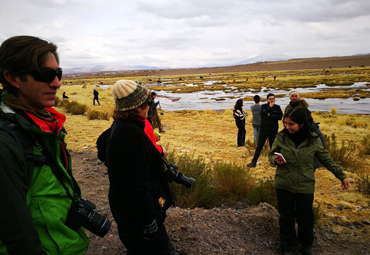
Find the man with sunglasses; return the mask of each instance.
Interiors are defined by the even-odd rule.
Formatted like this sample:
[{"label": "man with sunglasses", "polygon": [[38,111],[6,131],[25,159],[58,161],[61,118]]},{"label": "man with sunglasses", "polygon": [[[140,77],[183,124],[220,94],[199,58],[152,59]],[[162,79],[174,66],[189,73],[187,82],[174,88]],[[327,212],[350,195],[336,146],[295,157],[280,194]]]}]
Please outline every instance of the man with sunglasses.
[{"label": "man with sunglasses", "polygon": [[[66,149],[65,138],[66,132],[63,127],[66,117],[52,108],[55,103],[56,94],[61,85],[62,70],[59,66],[59,59],[56,45],[42,39],[30,36],[16,36],[8,39],[0,45],[0,79],[3,89],[0,107],[0,203],[2,207],[0,211],[0,254],[84,254],[88,248],[89,240],[82,227],[75,231],[65,225],[68,213],[72,204],[76,204],[80,199],[80,189],[72,174],[71,157]],[[5,127],[10,127],[22,135],[22,139],[30,138],[22,141],[23,147],[10,131],[5,131]],[[31,158],[25,151],[26,143],[31,144],[26,148],[31,148]]]},{"label": "man with sunglasses", "polygon": [[261,105],[261,120],[260,131],[258,137],[257,146],[251,163],[247,164],[247,167],[256,167],[258,159],[267,139],[269,139],[270,150],[275,138],[278,131],[278,121],[282,119],[283,114],[281,109],[279,105],[275,104],[275,95],[270,92],[267,96],[267,103]]}]

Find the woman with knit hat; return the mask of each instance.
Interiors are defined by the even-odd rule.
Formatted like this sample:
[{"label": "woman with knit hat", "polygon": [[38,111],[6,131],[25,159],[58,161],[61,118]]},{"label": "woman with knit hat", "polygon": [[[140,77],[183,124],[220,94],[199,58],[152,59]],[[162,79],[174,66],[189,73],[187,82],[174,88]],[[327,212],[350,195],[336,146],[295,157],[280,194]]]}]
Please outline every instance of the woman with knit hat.
[{"label": "woman with knit hat", "polygon": [[[127,250],[127,254],[158,254],[169,255],[174,254],[174,248],[168,236],[163,222],[166,216],[166,210],[172,205],[172,199],[165,173],[164,165],[161,155],[145,133],[144,129],[150,103],[149,90],[133,81],[127,80],[119,80],[112,86],[112,94],[115,101],[115,108],[113,114],[114,121],[106,137],[106,162],[110,183],[109,198],[110,208],[114,218],[117,223],[119,236]],[[99,146],[99,136],[98,143],[98,150],[105,150],[104,146]]]},{"label": "woman with knit hat", "polygon": [[289,94],[290,102],[286,107],[284,113],[288,110],[292,108],[299,107],[305,108],[307,109],[309,105],[308,104],[304,99],[300,98],[298,92],[296,91],[291,91]]}]

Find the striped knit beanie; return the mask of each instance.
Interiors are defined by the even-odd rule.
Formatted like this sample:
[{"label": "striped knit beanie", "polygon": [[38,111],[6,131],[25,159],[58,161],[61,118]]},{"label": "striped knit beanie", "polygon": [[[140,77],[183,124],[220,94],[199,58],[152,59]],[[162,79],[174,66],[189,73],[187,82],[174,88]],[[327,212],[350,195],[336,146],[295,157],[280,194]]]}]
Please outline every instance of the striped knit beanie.
[{"label": "striped knit beanie", "polygon": [[119,111],[125,111],[129,110],[134,109],[141,105],[146,101],[150,94],[150,91],[143,86],[138,84],[134,81],[128,80],[119,80],[112,86],[112,95],[115,101],[115,109]]}]

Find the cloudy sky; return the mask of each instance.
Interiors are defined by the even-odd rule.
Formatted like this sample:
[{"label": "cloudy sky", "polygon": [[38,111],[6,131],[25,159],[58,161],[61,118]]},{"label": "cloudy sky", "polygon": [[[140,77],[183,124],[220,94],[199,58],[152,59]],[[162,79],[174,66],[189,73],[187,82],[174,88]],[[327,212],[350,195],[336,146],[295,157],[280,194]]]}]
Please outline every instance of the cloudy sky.
[{"label": "cloudy sky", "polygon": [[370,1],[366,0],[104,0],[0,0],[0,43],[12,36],[25,34],[45,38],[58,44],[62,67],[66,68],[105,65],[134,66],[139,65],[169,68],[232,65],[254,59],[261,60],[261,56],[267,60],[314,57],[343,56],[370,53]]}]

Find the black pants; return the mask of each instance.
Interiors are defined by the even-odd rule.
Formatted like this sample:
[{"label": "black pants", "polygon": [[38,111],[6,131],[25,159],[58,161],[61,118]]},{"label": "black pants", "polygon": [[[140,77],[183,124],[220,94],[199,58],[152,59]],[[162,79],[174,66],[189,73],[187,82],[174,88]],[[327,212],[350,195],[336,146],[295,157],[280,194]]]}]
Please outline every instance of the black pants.
[{"label": "black pants", "polygon": [[276,136],[276,132],[271,132],[267,133],[267,132],[260,131],[260,132],[258,135],[258,139],[257,146],[255,151],[254,156],[252,160],[253,161],[257,162],[258,159],[262,150],[267,139],[269,139],[269,142],[270,150],[271,148]]},{"label": "black pants", "polygon": [[238,128],[237,142],[237,146],[244,146],[245,144],[246,131],[245,126],[245,120],[235,119],[237,128]]},{"label": "black pants", "polygon": [[143,239],[141,235],[141,231],[122,229],[118,228],[119,235],[120,239],[126,248],[127,250],[127,255],[174,255],[175,249],[168,236],[164,224],[158,224],[158,228],[155,239],[147,241]]},{"label": "black pants", "polygon": [[95,99],[97,102],[99,106],[100,104],[98,97],[99,96],[94,96],[93,103],[94,106],[95,104]]},{"label": "black pants", "polygon": [[[314,239],[313,227],[314,225],[314,218],[312,208],[314,198],[314,194],[295,194],[283,189],[276,189],[277,192],[278,208],[280,215],[279,219],[280,231],[280,246],[283,251],[295,251],[297,244],[297,240],[303,247],[312,246]],[[295,230],[295,220],[297,221],[298,227],[298,238]]]}]

